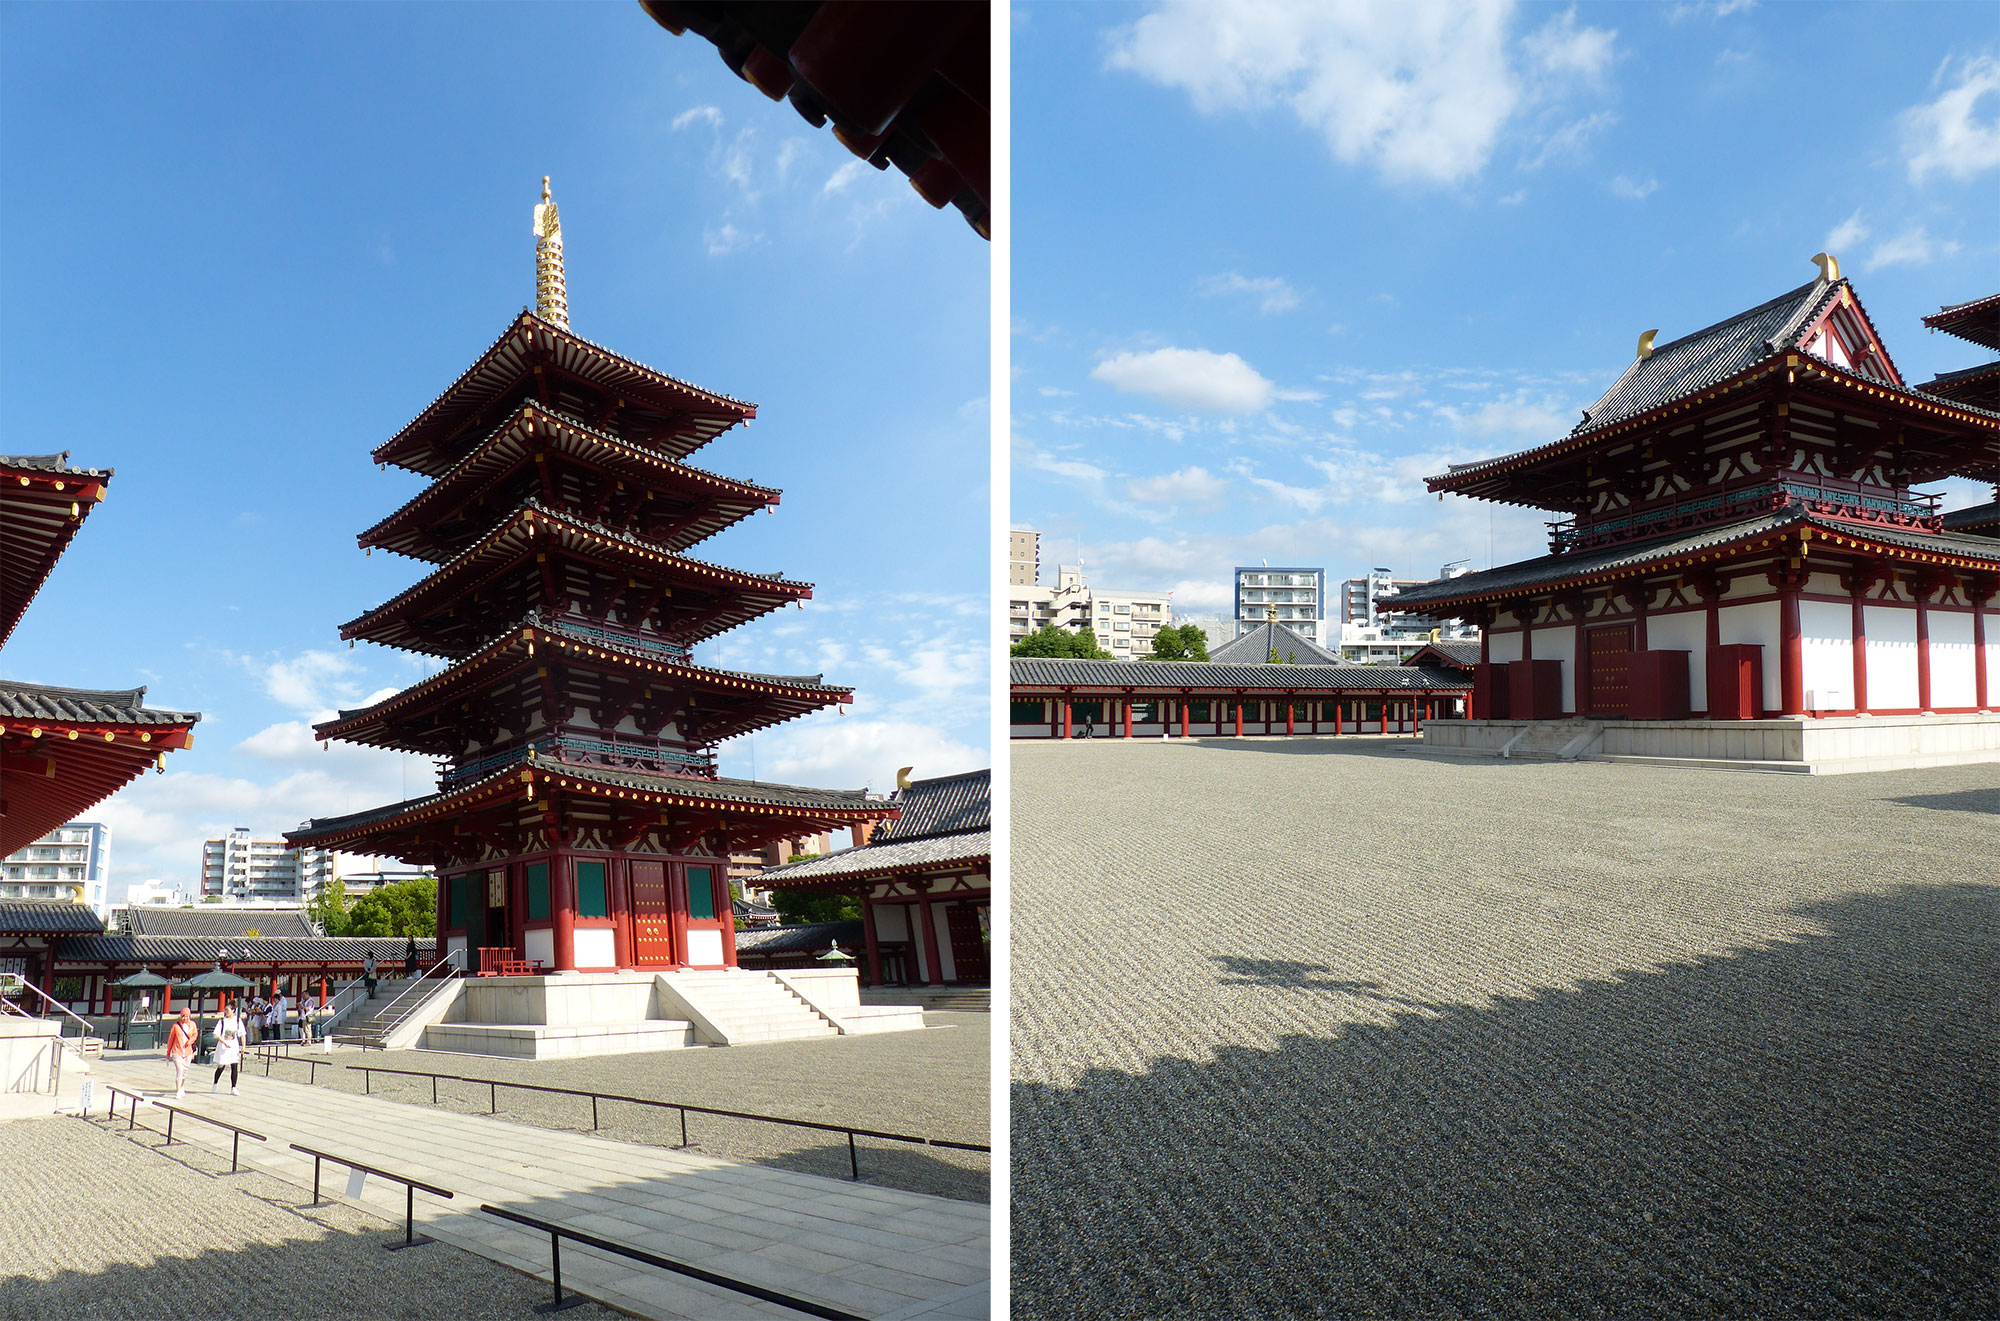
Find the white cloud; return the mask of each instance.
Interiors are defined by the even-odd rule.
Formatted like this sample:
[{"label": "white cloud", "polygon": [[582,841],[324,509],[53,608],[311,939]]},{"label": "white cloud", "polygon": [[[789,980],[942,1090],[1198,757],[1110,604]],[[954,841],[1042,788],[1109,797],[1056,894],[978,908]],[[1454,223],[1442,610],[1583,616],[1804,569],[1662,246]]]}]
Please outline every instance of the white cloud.
[{"label": "white cloud", "polygon": [[752,246],[761,239],[762,234],[744,231],[731,222],[724,222],[718,225],[705,227],[703,234],[707,252],[712,256],[729,255]]},{"label": "white cloud", "polygon": [[1529,192],[1524,188],[1497,199],[1497,204],[1505,206],[1518,205],[1525,201]]},{"label": "white cloud", "polygon": [[1581,156],[1592,138],[1618,122],[1617,114],[1606,109],[1569,122],[1545,138],[1535,153],[1523,161],[1521,168],[1527,171],[1533,171],[1552,161]]},{"label": "white cloud", "polygon": [[1466,430],[1479,435],[1512,434],[1552,441],[1568,433],[1573,425],[1568,416],[1552,407],[1517,401],[1492,401],[1466,415],[1453,408],[1443,406],[1437,410],[1440,416],[1457,423]]},{"label": "white cloud", "polygon": [[829,196],[835,195],[850,187],[869,168],[865,160],[853,159],[845,162],[835,169],[822,186],[821,196]]},{"label": "white cloud", "polygon": [[672,130],[679,131],[695,123],[704,123],[719,131],[723,123],[723,117],[719,108],[713,105],[702,105],[690,109],[675,117],[671,124]]},{"label": "white cloud", "polygon": [[1696,2],[1674,4],[1668,11],[1668,19],[1673,22],[1679,22],[1687,18],[1701,16],[1713,18],[1720,18],[1755,7],[1756,0],[1696,0]]},{"label": "white cloud", "polygon": [[1364,0],[1343,4],[1291,4],[1276,0],[1219,5],[1197,0],[1169,0],[1114,35],[1108,64],[1187,92],[1203,113],[1286,107],[1304,124],[1324,137],[1337,160],[1373,166],[1394,181],[1451,185],[1481,170],[1505,126],[1525,104],[1560,93],[1570,84],[1599,82],[1610,63],[1615,32],[1579,27],[1567,12],[1517,44],[1509,41],[1515,10],[1510,0],[1467,0],[1458,4],[1409,5],[1395,0]]},{"label": "white cloud", "polygon": [[1099,363],[1090,375],[1121,391],[1155,397],[1174,405],[1199,411],[1234,414],[1259,411],[1270,402],[1275,387],[1235,353],[1219,354],[1199,349],[1166,348],[1144,353],[1123,353]]},{"label": "white cloud", "polygon": [[1622,174],[1613,179],[1610,185],[1610,190],[1614,195],[1627,200],[1641,200],[1653,194],[1659,187],[1658,179],[1649,175],[1643,180],[1637,180]]},{"label": "white cloud", "polygon": [[1857,209],[1831,231],[1825,239],[1824,250],[1837,256],[1840,251],[1854,248],[1869,236],[1870,230],[1863,220],[1861,211]]},{"label": "white cloud", "polygon": [[[756,736],[757,775],[761,780],[835,788],[870,788],[882,793],[894,787],[896,769],[912,765],[914,778],[927,778],[983,768],[991,764],[983,752],[940,733],[934,725],[909,720],[865,718],[856,713],[843,718],[820,718]],[[747,774],[747,741],[739,739],[730,745],[731,774]]]},{"label": "white cloud", "polygon": [[1205,277],[1197,286],[1204,296],[1248,295],[1257,301],[1259,313],[1270,315],[1286,311],[1299,306],[1300,295],[1281,277],[1246,277],[1235,271],[1222,275]]},{"label": "white cloud", "polygon": [[1962,248],[1958,242],[1947,240],[1932,240],[1924,226],[1915,226],[1880,242],[1868,256],[1867,265],[1871,270],[1895,265],[1926,265],[1935,260],[1956,254]]},{"label": "white cloud", "polygon": [[1152,504],[1205,506],[1218,502],[1228,489],[1228,481],[1198,466],[1191,466],[1168,474],[1133,480],[1127,484],[1128,493],[1133,500]]},{"label": "white cloud", "polygon": [[[2000,57],[1985,55],[1957,62],[1956,79],[1934,101],[1911,108],[1900,117],[1910,179],[1919,184],[1940,173],[1953,180],[1966,181],[1986,171],[2000,167]],[[1955,64],[1949,59],[1940,67],[1936,81],[1944,80]]]}]

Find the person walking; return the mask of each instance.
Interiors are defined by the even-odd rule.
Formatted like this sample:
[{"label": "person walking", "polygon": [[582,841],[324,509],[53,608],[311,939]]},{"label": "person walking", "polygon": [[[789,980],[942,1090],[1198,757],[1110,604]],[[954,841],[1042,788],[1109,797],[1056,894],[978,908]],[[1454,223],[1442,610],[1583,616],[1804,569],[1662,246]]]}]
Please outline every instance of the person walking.
[{"label": "person walking", "polygon": [[419,956],[418,947],[413,934],[410,934],[404,954],[404,978],[415,978],[418,974],[418,968]]},{"label": "person walking", "polygon": [[266,1021],[266,1039],[274,1041],[283,1041],[290,1010],[289,999],[281,988],[272,1002]]},{"label": "person walking", "polygon": [[246,1038],[246,1030],[238,1008],[233,1005],[224,1015],[216,1029],[216,1046],[213,1058],[216,1067],[212,1082],[211,1092],[219,1092],[220,1080],[225,1067],[229,1070],[232,1095],[240,1095],[239,1068],[243,1046]]},{"label": "person walking", "polygon": [[376,988],[378,977],[378,963],[372,950],[366,953],[363,971],[363,976],[366,989],[367,998],[371,1000],[375,997]]},{"label": "person walking", "polygon": [[177,1100],[184,1097],[187,1073],[194,1054],[198,1032],[188,1009],[184,1006],[170,1028],[166,1042],[166,1055],[174,1071]]}]

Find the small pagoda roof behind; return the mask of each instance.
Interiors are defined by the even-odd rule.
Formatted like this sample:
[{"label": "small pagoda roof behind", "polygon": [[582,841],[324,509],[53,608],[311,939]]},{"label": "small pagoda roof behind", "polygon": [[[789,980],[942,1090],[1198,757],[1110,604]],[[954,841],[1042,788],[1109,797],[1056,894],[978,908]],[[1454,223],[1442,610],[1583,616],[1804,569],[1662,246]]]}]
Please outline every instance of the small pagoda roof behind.
[{"label": "small pagoda roof behind", "polygon": [[144,707],[145,689],[97,691],[0,680],[0,796],[6,811],[0,818],[0,855],[10,853],[85,812],[156,763],[160,753],[186,746],[199,715]]},{"label": "small pagoda roof behind", "polygon": [[1440,640],[1426,643],[1408,658],[1404,664],[1421,668],[1469,669],[1480,662],[1482,648],[1480,642],[1475,640]]},{"label": "small pagoda roof behind", "polygon": [[2000,292],[1980,298],[1944,307],[1938,313],[1922,318],[1925,326],[2000,351]]},{"label": "small pagoda roof behind", "polygon": [[0,717],[23,720],[45,720],[58,723],[142,725],[181,724],[198,722],[200,715],[144,707],[146,687],[129,690],[87,690],[0,680]]},{"label": "small pagoda roof behind", "polygon": [[105,927],[93,909],[86,905],[65,900],[23,899],[0,899],[0,934],[23,935],[101,933]]},{"label": "small pagoda roof behind", "polygon": [[56,454],[27,456],[0,456],[0,546],[0,646],[5,643],[89,512],[101,501],[112,470],[70,467],[67,450]]},{"label": "small pagoda roof behind", "polygon": [[2000,411],[2000,360],[1939,374],[1918,387],[1922,392],[1991,411]]},{"label": "small pagoda roof behind", "polygon": [[896,842],[990,828],[990,770],[983,769],[949,776],[913,781],[909,788],[901,790],[890,800],[899,810],[899,817],[877,833],[874,840]]},{"label": "small pagoda roof behind", "polygon": [[734,936],[739,954],[746,952],[768,956],[819,952],[837,944],[849,952],[862,948],[866,938],[862,920],[849,918],[789,926],[775,926],[739,931]]},{"label": "small pagoda roof behind", "polygon": [[1966,533],[1989,537],[2000,537],[2000,500],[1981,505],[1952,511],[1943,516],[1943,527],[1947,532]]},{"label": "small pagoda roof behind", "polygon": [[[1210,662],[1222,664],[1313,663],[1338,664],[1342,661],[1338,654],[1321,647],[1280,622],[1267,620],[1252,630],[1210,651]],[[1270,660],[1273,653],[1279,658],[1276,662]]]},{"label": "small pagoda roof behind", "polygon": [[310,937],[318,934],[302,910],[243,910],[211,905],[188,909],[133,906],[118,909],[120,929],[131,934],[196,937],[241,938],[253,931],[264,937]]}]

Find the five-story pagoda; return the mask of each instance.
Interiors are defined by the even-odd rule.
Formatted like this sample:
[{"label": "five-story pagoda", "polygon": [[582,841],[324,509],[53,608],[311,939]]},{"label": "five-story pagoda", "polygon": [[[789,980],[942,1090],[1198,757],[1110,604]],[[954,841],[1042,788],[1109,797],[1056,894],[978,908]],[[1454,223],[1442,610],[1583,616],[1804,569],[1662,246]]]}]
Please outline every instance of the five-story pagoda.
[{"label": "five-story pagoda", "polygon": [[713,745],[853,697],[816,676],[767,676],[697,666],[693,646],[811,594],[810,584],[722,567],[687,556],[688,549],[779,499],[779,492],[686,465],[687,455],[755,413],[754,405],[700,389],[604,350],[569,331],[559,221],[546,182],[536,210],[537,310],[522,313],[455,383],[372,456],[432,478],[430,486],[358,539],[437,566],[409,590],[341,627],[341,635],[448,659],[449,668],[391,697],[317,726],[316,735],[442,758],[436,794],[348,816],[313,820],[286,836],[292,844],[394,856],[438,870],[440,942],[466,951],[470,966],[517,959],[543,972],[734,966],[729,853],[832,828],[862,828],[896,811],[858,791],[830,791],[719,778]]}]

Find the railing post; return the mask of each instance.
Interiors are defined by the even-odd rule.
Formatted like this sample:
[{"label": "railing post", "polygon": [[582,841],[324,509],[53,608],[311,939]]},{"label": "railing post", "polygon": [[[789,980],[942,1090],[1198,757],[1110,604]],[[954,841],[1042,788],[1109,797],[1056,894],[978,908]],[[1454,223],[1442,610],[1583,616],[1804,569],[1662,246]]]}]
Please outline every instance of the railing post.
[{"label": "railing post", "polygon": [[562,1290],[560,1268],[560,1234],[552,1228],[551,1233],[552,1275],[554,1290],[554,1306],[560,1308],[562,1300]]},{"label": "railing post", "polygon": [[437,1076],[433,1075],[431,1079],[433,1095],[433,1105],[438,1104]]},{"label": "railing post", "polygon": [[492,1114],[497,1114],[497,1083],[490,1082],[489,1113]]},{"label": "railing post", "polygon": [[851,1176],[854,1181],[858,1181],[859,1177],[858,1170],[858,1157],[856,1149],[854,1132],[850,1129],[847,1134],[850,1157]]},{"label": "railing post", "polygon": [[597,1131],[599,1127],[598,1108],[598,1095],[592,1094],[591,1101],[593,1118],[592,1127],[592,1131]]},{"label": "railing post", "polygon": [[320,1192],[321,1159],[319,1155],[314,1154],[314,1163],[313,1206],[321,1205]]},{"label": "railing post", "polygon": [[232,1130],[232,1174],[237,1173],[241,1132]]},{"label": "railing post", "polygon": [[166,1141],[164,1145],[172,1145],[174,1140],[173,1137],[173,1127],[176,1113],[172,1108],[168,1108],[169,1120],[166,1132]]},{"label": "railing post", "polygon": [[686,1149],[689,1145],[687,1122],[687,1112],[685,1107],[680,1107],[681,1133],[682,1138],[681,1149]]}]

